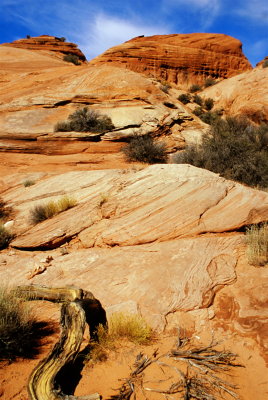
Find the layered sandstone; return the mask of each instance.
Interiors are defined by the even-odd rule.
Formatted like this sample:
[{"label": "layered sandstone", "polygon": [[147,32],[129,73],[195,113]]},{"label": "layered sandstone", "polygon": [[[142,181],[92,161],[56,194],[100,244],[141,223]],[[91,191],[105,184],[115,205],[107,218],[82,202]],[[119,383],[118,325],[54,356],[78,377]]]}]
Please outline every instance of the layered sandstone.
[{"label": "layered sandstone", "polygon": [[222,108],[227,115],[242,115],[249,118],[256,123],[268,123],[268,68],[259,67],[252,70],[218,83],[217,85],[205,89],[201,94],[205,97],[210,97],[214,99],[217,108]]},{"label": "layered sandstone", "polygon": [[[174,149],[181,148],[186,140],[184,136],[184,131],[197,131],[200,136],[207,127],[182,104],[178,100],[178,91],[174,88],[168,93],[162,92],[160,83],[141,74],[114,65],[102,65],[97,68],[93,65],[87,64],[76,67],[54,58],[49,54],[41,54],[29,50],[0,46],[0,76],[2,83],[0,98],[0,139],[5,140],[35,139],[49,140],[67,139],[102,140],[120,140],[136,132],[170,136],[170,147]],[[54,133],[54,126],[59,121],[66,120],[70,114],[80,107],[88,106],[110,116],[115,127],[113,131],[102,134],[78,133]]]},{"label": "layered sandstone", "polygon": [[232,37],[222,34],[198,33],[188,34],[158,35],[147,37],[137,37],[118,46],[113,47],[91,61],[90,63],[97,66],[108,63],[115,65],[119,65],[137,72],[173,83],[178,84],[203,83],[206,78],[211,77],[217,79],[227,78],[248,70],[252,69],[251,65],[242,52],[242,45],[240,41]]},{"label": "layered sandstone", "polygon": [[3,45],[5,46],[18,48],[35,51],[44,52],[42,51],[48,52],[52,52],[57,55],[63,55],[70,54],[75,55],[82,61],[86,60],[85,56],[75,43],[67,42],[66,43],[65,38],[60,38],[48,35],[42,35],[37,37],[31,37],[17,40],[11,43],[4,43]]}]

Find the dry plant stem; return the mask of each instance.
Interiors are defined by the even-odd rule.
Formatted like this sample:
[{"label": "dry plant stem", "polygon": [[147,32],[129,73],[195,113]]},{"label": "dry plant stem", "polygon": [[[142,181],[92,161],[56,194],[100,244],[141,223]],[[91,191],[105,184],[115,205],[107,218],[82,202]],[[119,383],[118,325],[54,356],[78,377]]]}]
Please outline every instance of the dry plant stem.
[{"label": "dry plant stem", "polygon": [[[212,371],[217,372],[225,372],[232,367],[242,366],[233,362],[236,355],[227,351],[218,351],[213,348],[217,344],[212,344],[206,347],[189,349],[189,345],[183,351],[182,346],[165,354],[153,358],[149,358],[141,354],[137,356],[136,361],[134,365],[135,369],[126,380],[119,390],[119,394],[111,397],[110,400],[122,400],[135,398],[135,385],[139,385],[142,391],[148,391],[162,394],[167,399],[169,398],[174,399],[169,395],[180,394],[180,399],[188,400],[192,399],[201,400],[215,400],[224,399],[223,393],[226,393],[235,399],[239,399],[238,393],[233,392],[237,387],[213,374]],[[153,363],[159,364],[160,368],[165,367],[175,370],[178,375],[178,380],[174,382],[166,389],[155,389],[148,387],[144,387],[143,375],[142,372]],[[159,360],[165,358],[186,363],[187,367],[186,373],[180,370],[179,366],[175,366],[161,360]],[[195,376],[194,369],[198,370],[201,375]],[[170,377],[160,381],[166,382]],[[147,385],[150,382],[146,381]]]},{"label": "dry plant stem", "polygon": [[48,288],[40,286],[21,286],[14,290],[15,293],[25,299],[32,300],[43,299],[55,302],[63,302],[61,313],[61,335],[59,340],[55,345],[51,352],[45,359],[41,361],[33,371],[29,379],[28,386],[28,391],[30,400],[100,400],[101,396],[97,393],[81,397],[65,395],[61,390],[57,381],[57,375],[67,363],[74,361],[79,351],[83,338],[86,322],[91,321],[89,301],[93,306],[95,312],[100,313],[103,320],[103,311],[105,317],[105,312],[102,308],[100,302],[94,298],[93,294],[84,290],[75,288]]},{"label": "dry plant stem", "polygon": [[[71,302],[62,305],[61,318],[62,331],[60,339],[56,344],[48,357],[41,361],[31,374],[28,384],[28,392],[31,400],[60,400],[67,399],[69,397],[57,390],[56,376],[65,364],[74,360],[80,348],[83,339],[83,335],[85,327],[85,312],[79,304],[75,302]],[[83,396],[84,400],[100,399],[100,396],[93,394],[95,395]],[[72,396],[72,398],[77,400],[80,398]]]}]

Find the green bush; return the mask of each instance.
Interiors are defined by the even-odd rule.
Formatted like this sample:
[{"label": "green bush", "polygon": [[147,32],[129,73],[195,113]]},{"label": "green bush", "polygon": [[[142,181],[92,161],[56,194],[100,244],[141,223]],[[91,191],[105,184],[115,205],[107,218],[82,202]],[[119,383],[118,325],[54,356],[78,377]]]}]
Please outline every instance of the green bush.
[{"label": "green bush", "polygon": [[200,146],[190,146],[185,151],[178,154],[175,158],[175,163],[187,163],[210,170],[223,176],[228,179],[234,180],[252,186],[258,186],[264,188],[268,186],[268,125],[263,125],[259,127],[250,124],[248,120],[241,118],[230,117],[225,120],[217,118],[212,125],[209,134],[205,135]]},{"label": "green bush", "polygon": [[184,104],[187,104],[191,102],[191,96],[188,94],[182,94],[178,96],[178,100]]},{"label": "green bush", "polygon": [[268,224],[265,223],[259,226],[257,225],[252,225],[247,228],[246,233],[247,253],[248,259],[250,264],[257,266],[262,266],[268,263]]},{"label": "green bush", "polygon": [[197,84],[193,84],[189,89],[190,92],[193,93],[194,93],[201,90],[202,88],[201,86]]},{"label": "green bush", "polygon": [[22,299],[17,296],[16,291],[9,291],[4,288],[0,288],[0,360],[13,360],[19,357],[28,358],[33,358],[38,352],[38,348],[40,344],[40,339],[45,335],[53,333],[53,329],[43,322],[38,322],[34,316],[31,307],[25,303]]},{"label": "green bush", "polygon": [[111,120],[107,115],[101,114],[97,111],[88,109],[88,107],[84,107],[77,110],[68,117],[68,121],[61,122],[57,123],[55,127],[55,131],[68,131],[87,132],[102,133],[113,129],[114,126]]},{"label": "green bush", "polygon": [[33,208],[30,211],[30,221],[32,224],[36,224],[41,222],[54,216],[75,206],[76,202],[74,199],[67,196],[63,196],[62,198],[55,202],[56,201],[51,201],[45,204],[41,204],[37,205]]},{"label": "green bush", "polygon": [[210,77],[211,78],[207,78],[204,83],[205,88],[206,87],[209,87],[214,85],[218,82],[216,81],[212,78]]},{"label": "green bush", "polygon": [[139,135],[135,134],[137,135],[132,136],[128,144],[122,148],[127,160],[130,161],[137,161],[151,164],[156,163],[167,163],[167,152],[166,147],[164,143],[156,142],[149,134],[143,135]]},{"label": "green bush", "polygon": [[72,63],[75,65],[81,65],[81,63],[78,56],[74,54],[66,54],[63,58],[64,61]]},{"label": "green bush", "polygon": [[267,68],[268,66],[268,59],[264,61],[262,65],[263,68]]}]

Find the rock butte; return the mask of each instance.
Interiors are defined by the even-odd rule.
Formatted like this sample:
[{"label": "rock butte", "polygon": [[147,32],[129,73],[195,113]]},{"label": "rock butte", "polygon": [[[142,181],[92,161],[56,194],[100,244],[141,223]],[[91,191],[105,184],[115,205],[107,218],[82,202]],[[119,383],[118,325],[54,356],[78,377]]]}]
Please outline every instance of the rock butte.
[{"label": "rock butte", "polygon": [[62,57],[62,55],[70,54],[75,55],[79,58],[80,61],[85,61],[86,59],[85,55],[82,52],[77,46],[76,44],[65,41],[65,38],[60,38],[52,36],[46,35],[41,35],[41,36],[22,39],[17,40],[11,43],[7,43],[1,44],[5,46],[18,48],[25,49],[33,51],[46,52],[51,52],[58,56]]},{"label": "rock butte", "polygon": [[198,33],[190,34],[157,35],[148,37],[138,37],[128,41],[120,45],[113,47],[91,61],[90,63],[97,66],[108,63],[121,66],[143,74],[177,84],[185,84],[187,86],[193,83],[203,83],[207,77],[211,77],[216,79],[227,78],[248,70],[252,70],[252,66],[242,52],[242,43],[238,40],[232,37],[222,34]]}]

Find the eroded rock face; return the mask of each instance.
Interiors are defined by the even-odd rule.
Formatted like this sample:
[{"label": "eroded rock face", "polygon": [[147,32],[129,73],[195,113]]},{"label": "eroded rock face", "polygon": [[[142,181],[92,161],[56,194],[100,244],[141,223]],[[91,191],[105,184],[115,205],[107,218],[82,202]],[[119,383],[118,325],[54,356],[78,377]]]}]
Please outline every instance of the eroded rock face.
[{"label": "eroded rock face", "polygon": [[253,69],[242,51],[242,45],[240,41],[232,37],[221,34],[199,33],[187,34],[159,35],[147,37],[137,37],[118,46],[113,47],[94,59],[89,63],[98,66],[108,62],[114,65],[120,65],[132,70],[138,72],[177,84],[203,83],[207,77],[220,78],[227,78],[248,70]]},{"label": "eroded rock face", "polygon": [[[103,65],[97,68],[91,65],[69,66],[65,63],[48,55],[41,54],[29,50],[0,46],[0,76],[3,82],[1,87],[0,104],[0,139],[13,139],[17,140],[28,139],[56,140],[60,138],[96,140],[121,140],[138,131],[142,134],[151,133],[158,136],[162,135],[172,137],[170,147],[174,149],[182,148],[188,139],[183,137],[183,131],[190,128],[202,135],[207,128],[190,110],[177,100],[178,92],[174,89],[168,93],[162,92],[160,83],[135,72],[117,66]],[[54,133],[54,127],[57,122],[67,119],[69,115],[80,107],[88,106],[110,116],[115,127],[112,131],[101,134],[79,133]]]},{"label": "eroded rock face", "polygon": [[48,35],[42,35],[37,37],[31,37],[24,39],[20,39],[15,41],[11,43],[5,43],[2,45],[6,46],[19,48],[36,51],[47,51],[52,52],[58,55],[62,55],[69,54],[76,55],[80,61],[85,61],[86,59],[85,55],[82,52],[77,46],[76,44],[70,42],[66,42],[64,38],[60,38]]},{"label": "eroded rock face", "polygon": [[205,97],[210,97],[214,99],[217,108],[222,108],[227,115],[243,115],[249,118],[254,122],[259,123],[268,123],[268,68],[259,67],[252,70],[218,83],[214,86],[205,89],[202,93]]},{"label": "eroded rock face", "polygon": [[[217,174],[188,165],[154,165],[137,172],[107,171],[72,172],[52,177],[24,190],[15,188],[3,194],[4,200],[18,210],[17,220],[18,237],[12,242],[12,247],[32,249],[56,247],[78,235],[82,247],[101,247],[130,246],[155,242],[161,242],[208,233],[219,233],[238,230],[245,225],[268,220],[268,194],[221,178]],[[76,207],[32,227],[26,219],[30,208],[37,204],[43,203],[52,199],[56,200],[66,193],[76,199],[78,203]]]}]

